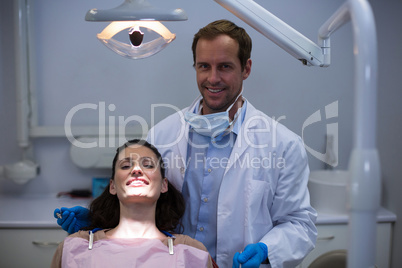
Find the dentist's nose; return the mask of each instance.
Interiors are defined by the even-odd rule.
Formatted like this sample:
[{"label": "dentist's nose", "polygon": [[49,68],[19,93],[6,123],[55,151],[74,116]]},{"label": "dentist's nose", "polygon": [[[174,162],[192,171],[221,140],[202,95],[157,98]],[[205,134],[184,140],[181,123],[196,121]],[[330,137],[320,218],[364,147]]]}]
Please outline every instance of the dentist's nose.
[{"label": "dentist's nose", "polygon": [[211,68],[208,78],[208,82],[212,85],[218,84],[220,81],[220,76],[219,71],[215,68]]}]

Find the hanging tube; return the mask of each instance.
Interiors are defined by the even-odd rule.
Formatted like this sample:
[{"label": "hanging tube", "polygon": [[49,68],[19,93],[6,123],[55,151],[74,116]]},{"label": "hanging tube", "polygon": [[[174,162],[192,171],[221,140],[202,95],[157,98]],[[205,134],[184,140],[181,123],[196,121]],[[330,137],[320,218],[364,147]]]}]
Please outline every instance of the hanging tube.
[{"label": "hanging tube", "polygon": [[17,137],[18,143],[21,148],[28,148],[30,143],[29,138],[29,90],[28,55],[27,25],[27,4],[25,0],[16,0],[14,3],[14,23],[15,41],[16,47],[15,51],[16,79],[16,95],[17,117]]}]

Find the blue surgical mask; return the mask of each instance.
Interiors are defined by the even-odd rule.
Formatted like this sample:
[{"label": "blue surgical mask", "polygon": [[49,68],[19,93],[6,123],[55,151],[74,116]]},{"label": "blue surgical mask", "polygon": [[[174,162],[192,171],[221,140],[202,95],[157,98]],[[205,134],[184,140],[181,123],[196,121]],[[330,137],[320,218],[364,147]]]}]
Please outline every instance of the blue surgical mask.
[{"label": "blue surgical mask", "polygon": [[230,106],[227,110],[223,112],[215,113],[204,115],[196,114],[192,112],[186,112],[184,116],[185,119],[192,127],[198,134],[209,137],[214,138],[220,135],[226,131],[226,130],[230,130],[232,126],[240,113],[241,109],[240,107],[237,111],[233,121],[230,121],[229,114],[230,110],[237,101],[239,97],[243,92],[241,91],[234,102]]}]

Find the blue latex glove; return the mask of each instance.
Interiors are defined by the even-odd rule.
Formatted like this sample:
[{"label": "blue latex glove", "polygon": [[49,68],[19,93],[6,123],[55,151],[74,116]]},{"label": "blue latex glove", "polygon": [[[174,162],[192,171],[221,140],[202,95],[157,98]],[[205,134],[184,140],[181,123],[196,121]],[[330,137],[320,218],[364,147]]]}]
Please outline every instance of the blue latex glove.
[{"label": "blue latex glove", "polygon": [[[54,214],[54,216],[57,220],[57,224],[61,226],[63,230],[67,231],[70,234],[74,233],[85,227],[89,226],[91,223],[90,224],[88,213],[89,215],[89,210],[86,208],[80,206],[76,206],[76,207],[69,208],[63,207],[60,209],[55,209]],[[58,217],[58,214],[61,215],[62,219]]]},{"label": "blue latex glove", "polygon": [[267,246],[263,243],[259,242],[259,243],[247,245],[242,253],[237,252],[234,256],[233,261],[233,268],[239,268],[240,263],[242,268],[256,268],[260,267],[260,264],[267,259],[268,255],[268,250]]}]

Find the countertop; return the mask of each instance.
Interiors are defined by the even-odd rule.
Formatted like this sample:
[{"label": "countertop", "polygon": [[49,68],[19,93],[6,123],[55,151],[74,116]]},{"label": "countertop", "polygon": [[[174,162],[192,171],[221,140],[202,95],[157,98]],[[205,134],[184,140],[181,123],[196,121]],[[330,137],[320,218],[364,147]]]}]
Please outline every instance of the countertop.
[{"label": "countertop", "polygon": [[[58,198],[56,194],[49,194],[47,195],[18,196],[4,195],[0,195],[0,228],[60,228],[57,224],[53,214],[54,209],[62,207],[87,206],[91,202],[92,198],[78,198],[62,197]],[[346,224],[348,221],[348,215],[340,215],[318,214],[316,225],[325,224]],[[378,222],[396,222],[396,215],[382,207],[378,213]]]},{"label": "countertop", "polygon": [[59,228],[53,215],[54,210],[61,207],[88,206],[92,199],[90,198],[81,198],[57,197],[57,194],[50,194],[46,195],[18,196],[18,197],[7,195],[0,195],[0,228]]},{"label": "countertop", "polygon": [[[349,215],[347,214],[338,214],[340,215],[332,214],[322,214],[318,213],[317,221],[316,223],[317,225],[332,224],[347,224],[349,219]],[[392,212],[382,207],[378,210],[377,217],[377,222],[395,222],[397,218],[395,214]]]}]

